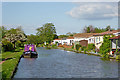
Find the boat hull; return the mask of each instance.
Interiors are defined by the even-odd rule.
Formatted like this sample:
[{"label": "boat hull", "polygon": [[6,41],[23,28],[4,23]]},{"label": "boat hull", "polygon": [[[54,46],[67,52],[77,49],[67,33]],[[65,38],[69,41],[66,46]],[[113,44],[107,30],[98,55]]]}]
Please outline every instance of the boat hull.
[{"label": "boat hull", "polygon": [[28,52],[23,52],[23,57],[26,58],[37,58],[38,56],[37,52],[33,52],[27,51]]}]

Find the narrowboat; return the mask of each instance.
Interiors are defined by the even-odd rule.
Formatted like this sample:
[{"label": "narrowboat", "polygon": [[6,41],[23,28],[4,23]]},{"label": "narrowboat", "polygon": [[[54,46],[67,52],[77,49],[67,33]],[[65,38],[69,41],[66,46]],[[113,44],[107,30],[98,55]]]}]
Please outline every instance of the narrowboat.
[{"label": "narrowboat", "polygon": [[25,45],[23,55],[24,58],[37,58],[38,56],[38,54],[36,50],[36,45],[28,44],[30,45]]}]

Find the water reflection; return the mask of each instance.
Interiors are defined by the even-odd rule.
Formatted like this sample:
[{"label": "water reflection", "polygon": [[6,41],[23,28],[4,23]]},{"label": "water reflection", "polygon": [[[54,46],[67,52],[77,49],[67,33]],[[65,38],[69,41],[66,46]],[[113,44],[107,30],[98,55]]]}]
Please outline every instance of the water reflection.
[{"label": "water reflection", "polygon": [[109,78],[114,78],[118,77],[118,62],[117,62],[113,60],[106,60],[101,58],[97,56],[95,56],[84,54],[75,54],[74,52],[68,51],[70,52],[57,49],[53,49],[37,48],[38,56],[40,57],[33,59],[35,58],[22,58],[19,64],[17,72],[15,76],[13,77],[18,78]]}]

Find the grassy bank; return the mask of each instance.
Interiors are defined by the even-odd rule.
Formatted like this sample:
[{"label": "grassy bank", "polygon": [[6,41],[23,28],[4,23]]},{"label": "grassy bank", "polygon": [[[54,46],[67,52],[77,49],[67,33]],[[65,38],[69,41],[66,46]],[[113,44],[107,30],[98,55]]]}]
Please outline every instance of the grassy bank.
[{"label": "grassy bank", "polygon": [[5,61],[1,64],[0,65],[2,68],[2,70],[0,72],[2,72],[2,79],[6,80],[11,78],[13,75],[13,71],[14,73],[15,69],[17,66],[20,58],[23,53],[23,50],[18,51],[20,52],[3,52],[2,55],[2,60]]}]

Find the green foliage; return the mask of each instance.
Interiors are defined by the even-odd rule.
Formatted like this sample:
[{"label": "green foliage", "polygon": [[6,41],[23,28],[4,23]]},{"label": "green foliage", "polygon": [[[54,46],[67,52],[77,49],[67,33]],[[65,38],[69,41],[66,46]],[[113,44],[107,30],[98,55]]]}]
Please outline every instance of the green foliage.
[{"label": "green foliage", "polygon": [[88,44],[88,50],[92,50],[95,49],[95,44]]},{"label": "green foliage", "polygon": [[21,41],[18,40],[15,45],[16,45],[17,48],[21,46]]},{"label": "green foliage", "polygon": [[[109,36],[105,35],[103,38],[103,42],[101,46],[100,47],[100,52],[101,54],[106,56],[108,52],[109,54],[110,50],[110,42],[109,38],[112,38]],[[112,35],[112,37],[113,37],[113,36]]]},{"label": "green foliage", "polygon": [[51,23],[47,23],[45,24],[41,27],[37,29],[37,35],[42,37],[42,39],[44,42],[48,42],[49,43],[55,38],[56,30],[53,24]]},{"label": "green foliage", "polygon": [[82,46],[81,49],[81,51],[85,51],[83,50],[86,49],[86,46]]},{"label": "green foliage", "polygon": [[78,51],[81,46],[80,44],[76,44],[76,50]]},{"label": "green foliage", "polygon": [[6,31],[4,39],[6,39],[14,44],[14,49],[15,47],[16,40],[17,42],[18,40],[22,42],[26,41],[27,37],[26,39],[26,36],[22,30],[21,27],[19,27],[15,29],[14,28],[10,28],[12,29]]},{"label": "green foliage", "polygon": [[89,27],[85,26],[83,31],[85,32],[83,33],[93,33],[94,31],[94,27],[91,25],[87,26]]},{"label": "green foliage", "polygon": [[67,35],[59,35],[58,38],[62,38],[69,37]]},{"label": "green foliage", "polygon": [[58,45],[54,44],[53,43],[52,48],[57,48],[57,46]]},{"label": "green foliage", "polygon": [[27,38],[27,43],[30,44],[35,44],[36,45],[40,43],[43,43],[42,38],[37,35],[36,35],[30,34],[32,35],[28,35]]},{"label": "green foliage", "polygon": [[85,26],[83,30],[84,33],[99,33],[111,30],[115,30],[114,29],[110,29],[112,28],[109,26],[108,26],[105,28],[100,29],[102,28],[93,27],[92,25],[88,25],[90,26]]},{"label": "green foliage", "polygon": [[[8,58],[10,58],[10,60],[6,60],[1,66],[2,66],[2,72],[1,70],[2,74],[2,79],[5,80],[10,80],[8,79],[12,80],[10,79],[13,74],[12,74],[15,69],[15,68],[17,65],[20,57],[23,53],[23,51],[20,52],[4,52],[2,53],[2,57],[3,59]],[[13,58],[14,58],[14,59],[13,60]]]},{"label": "green foliage", "polygon": [[74,45],[73,44],[72,49],[74,49]]},{"label": "green foliage", "polygon": [[85,53],[89,50],[87,48],[84,48],[84,53]]},{"label": "green foliage", "polygon": [[2,43],[2,48],[3,52],[6,51],[13,51],[14,49],[14,47],[12,43],[7,40],[3,40]]}]

